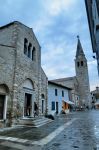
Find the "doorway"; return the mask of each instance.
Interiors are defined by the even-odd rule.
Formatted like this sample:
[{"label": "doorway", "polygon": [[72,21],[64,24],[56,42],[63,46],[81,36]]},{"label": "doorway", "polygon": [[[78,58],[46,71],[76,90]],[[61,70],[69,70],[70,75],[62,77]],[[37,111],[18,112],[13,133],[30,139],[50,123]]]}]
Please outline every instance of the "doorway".
[{"label": "doorway", "polygon": [[28,117],[32,116],[32,94],[25,93],[25,99],[24,112],[24,116],[28,116]]},{"label": "doorway", "polygon": [[0,119],[3,119],[4,117],[4,113],[5,109],[4,111],[5,99],[5,95],[0,95]]}]

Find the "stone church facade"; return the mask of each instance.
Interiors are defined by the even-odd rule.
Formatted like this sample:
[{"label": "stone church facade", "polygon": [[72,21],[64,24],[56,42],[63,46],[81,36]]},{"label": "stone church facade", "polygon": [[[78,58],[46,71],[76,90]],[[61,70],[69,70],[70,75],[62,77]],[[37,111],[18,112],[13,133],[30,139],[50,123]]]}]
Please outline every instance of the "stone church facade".
[{"label": "stone church facade", "polygon": [[34,115],[35,107],[38,111],[38,115],[43,115],[48,112],[47,111],[47,88],[48,80],[41,66],[41,48],[36,38],[32,29],[26,26],[19,22],[16,21],[11,23],[4,26],[0,27],[0,123],[1,127],[4,124],[8,125],[12,123],[17,120],[15,119],[18,117],[33,117]]},{"label": "stone church facade", "polygon": [[52,80],[52,81],[70,88],[72,88],[72,100],[75,104],[75,108],[76,107],[80,108],[91,107],[91,98],[90,91],[89,78],[88,71],[87,60],[84,53],[79,37],[78,36],[77,51],[76,49],[75,65],[76,76],[72,77],[58,79]]}]

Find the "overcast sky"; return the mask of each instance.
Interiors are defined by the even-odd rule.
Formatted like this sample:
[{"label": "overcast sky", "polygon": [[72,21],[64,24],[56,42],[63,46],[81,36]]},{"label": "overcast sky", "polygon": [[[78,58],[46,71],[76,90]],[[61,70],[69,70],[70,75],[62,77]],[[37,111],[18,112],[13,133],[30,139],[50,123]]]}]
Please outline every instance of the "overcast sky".
[{"label": "overcast sky", "polygon": [[54,79],[58,78],[75,76],[75,66],[74,62],[76,51],[77,44],[77,40],[76,36],[79,34],[82,45],[85,54],[88,61],[89,76],[91,89],[92,90],[96,88],[94,87],[99,85],[99,80],[97,70],[97,66],[96,62],[92,57],[93,55],[91,45],[89,32],[86,13],[85,7],[84,0],[0,0],[0,26],[1,26],[13,21],[19,21],[28,26],[32,28],[41,46],[42,56],[42,66],[45,72],[49,79]]}]

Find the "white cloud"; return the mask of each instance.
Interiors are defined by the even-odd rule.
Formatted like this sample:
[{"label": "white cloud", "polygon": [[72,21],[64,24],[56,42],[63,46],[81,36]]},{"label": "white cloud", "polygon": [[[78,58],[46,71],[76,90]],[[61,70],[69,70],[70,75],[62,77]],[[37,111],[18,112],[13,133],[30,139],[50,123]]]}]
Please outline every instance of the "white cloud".
[{"label": "white cloud", "polygon": [[70,8],[74,3],[75,5],[76,0],[47,0],[46,3],[45,8],[47,5],[47,13],[48,13],[53,16],[55,16],[62,12],[63,10],[67,11],[66,10],[70,9]]}]

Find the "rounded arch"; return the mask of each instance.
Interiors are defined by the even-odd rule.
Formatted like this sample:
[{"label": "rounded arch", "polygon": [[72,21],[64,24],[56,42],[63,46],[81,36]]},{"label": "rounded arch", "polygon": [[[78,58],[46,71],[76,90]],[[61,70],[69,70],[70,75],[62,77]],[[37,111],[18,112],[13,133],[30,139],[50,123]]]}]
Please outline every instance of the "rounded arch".
[{"label": "rounded arch", "polygon": [[5,84],[0,84],[0,93],[4,94],[8,94],[9,93],[9,89],[7,85]]},{"label": "rounded arch", "polygon": [[26,88],[33,90],[34,90],[34,83],[31,79],[27,78],[27,80],[26,78],[23,84],[23,87]]},{"label": "rounded arch", "polygon": [[45,99],[45,96],[42,92],[41,97],[43,99]]}]

